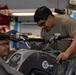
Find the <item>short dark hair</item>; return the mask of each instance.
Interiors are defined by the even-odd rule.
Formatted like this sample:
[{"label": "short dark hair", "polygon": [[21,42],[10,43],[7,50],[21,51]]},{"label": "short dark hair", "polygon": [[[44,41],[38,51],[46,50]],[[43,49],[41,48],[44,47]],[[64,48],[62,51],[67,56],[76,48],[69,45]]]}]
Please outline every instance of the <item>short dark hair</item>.
[{"label": "short dark hair", "polygon": [[0,40],[10,39],[10,37],[4,33],[0,33]]},{"label": "short dark hair", "polygon": [[35,22],[37,22],[42,19],[43,20],[47,20],[48,16],[51,15],[53,16],[52,11],[48,8],[45,6],[41,6],[43,7],[39,7],[35,12],[34,17]]}]

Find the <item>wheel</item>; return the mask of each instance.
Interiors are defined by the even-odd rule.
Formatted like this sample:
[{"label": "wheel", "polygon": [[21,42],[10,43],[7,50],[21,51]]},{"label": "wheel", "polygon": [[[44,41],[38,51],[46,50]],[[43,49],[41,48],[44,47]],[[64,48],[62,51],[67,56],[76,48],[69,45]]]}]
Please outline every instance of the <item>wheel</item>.
[{"label": "wheel", "polygon": [[75,75],[75,73],[74,69],[76,69],[76,62],[72,62],[74,63],[69,63],[67,70],[65,75]]},{"label": "wheel", "polygon": [[52,75],[48,73],[40,70],[32,70],[30,74],[28,75]]}]

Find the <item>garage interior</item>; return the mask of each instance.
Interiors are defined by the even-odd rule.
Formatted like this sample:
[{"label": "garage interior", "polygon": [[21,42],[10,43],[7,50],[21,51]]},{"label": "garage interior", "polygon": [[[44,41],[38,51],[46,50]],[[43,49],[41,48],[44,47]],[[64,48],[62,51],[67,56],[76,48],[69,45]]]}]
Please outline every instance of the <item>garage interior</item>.
[{"label": "garage interior", "polygon": [[[65,15],[69,15],[70,16],[74,19],[76,20],[76,1],[74,0],[6,0],[8,1],[4,0],[0,0],[0,30],[4,28],[5,28],[6,33],[12,30],[18,31],[20,33],[16,35],[18,35],[22,33],[26,36],[26,33],[28,37],[33,39],[34,41],[34,38],[40,41],[41,41],[40,43],[44,40],[43,39],[42,40],[40,36],[41,28],[42,27],[37,26],[36,22],[34,21],[34,17],[33,17],[35,12],[38,7],[42,6],[46,6],[51,9],[54,15],[61,15],[58,13],[65,13]],[[58,67],[57,68],[53,69],[56,71],[57,69],[63,69],[62,68],[64,64],[65,65],[64,68],[68,65],[65,64],[68,63],[67,61],[63,63],[61,67],[60,66],[60,65],[58,66],[58,65],[55,61],[56,60],[51,58],[52,60],[50,60],[49,53],[47,53],[35,50],[33,48],[36,46],[35,43],[31,45],[33,46],[32,49],[34,50],[30,51],[31,47],[30,49],[30,45],[27,41],[26,46],[23,41],[19,42],[16,42],[10,41],[10,51],[11,53],[8,58],[10,58],[5,62],[7,63],[15,70],[20,71],[26,75],[56,75],[56,73],[52,70],[51,69],[53,65],[51,65],[51,68],[49,64],[48,68],[49,67],[46,72],[44,69],[44,73],[42,68],[42,70],[37,70],[41,68],[41,61],[42,63],[44,68],[46,68],[45,66],[50,63],[47,63],[48,60],[51,64],[51,62],[53,59],[53,64],[56,64],[55,67]],[[58,72],[58,75],[75,75],[73,74],[69,74],[69,72],[65,73],[67,74],[61,73],[60,74],[61,70],[60,70],[60,72]],[[28,70],[29,72],[31,68],[34,68],[32,67],[37,68],[39,68],[30,72],[32,73],[28,73]],[[42,56],[45,56],[45,59],[46,60],[42,61],[44,57]],[[11,58],[10,57],[13,53],[15,53]],[[41,47],[40,45],[38,49],[42,48]],[[31,63],[30,65],[29,60],[33,62],[31,62]],[[38,65],[32,64],[34,63],[38,64]],[[33,60],[31,59],[35,59],[35,61],[32,61]],[[31,55],[34,53],[36,55]],[[53,71],[48,73],[48,71],[49,71]],[[25,65],[25,63],[27,64],[29,65]],[[24,68],[22,67],[26,67],[26,69]],[[39,45],[39,43],[36,44]],[[38,58],[39,56],[40,58],[40,59]],[[24,60],[28,59],[27,60],[27,61]],[[61,68],[59,68],[58,68],[59,66]],[[26,73],[24,72],[27,71]],[[2,30],[1,32],[3,32]],[[57,53],[59,53],[58,51]],[[71,64],[70,66],[72,66]],[[65,68],[64,70],[66,70]],[[39,64],[38,63],[39,61]],[[34,66],[31,66],[32,65]]]}]

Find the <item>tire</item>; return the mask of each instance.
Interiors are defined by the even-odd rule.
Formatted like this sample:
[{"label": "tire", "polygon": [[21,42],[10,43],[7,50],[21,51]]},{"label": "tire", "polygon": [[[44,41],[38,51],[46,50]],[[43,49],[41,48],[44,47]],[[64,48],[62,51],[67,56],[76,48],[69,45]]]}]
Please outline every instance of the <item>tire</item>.
[{"label": "tire", "polygon": [[49,74],[43,71],[39,70],[32,70],[30,74],[28,75],[52,75],[50,74]]}]

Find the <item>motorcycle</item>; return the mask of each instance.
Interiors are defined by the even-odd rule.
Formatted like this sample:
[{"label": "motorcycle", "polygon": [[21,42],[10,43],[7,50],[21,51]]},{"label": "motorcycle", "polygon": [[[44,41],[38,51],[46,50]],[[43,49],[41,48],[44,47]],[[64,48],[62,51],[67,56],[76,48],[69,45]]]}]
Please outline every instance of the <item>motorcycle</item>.
[{"label": "motorcycle", "polygon": [[58,41],[63,39],[63,41],[65,37],[66,38],[69,40],[72,38],[67,38],[67,36],[60,36],[60,34],[55,35],[51,38],[50,39],[46,45],[45,47],[44,45],[45,41],[44,39],[34,38],[29,38],[24,34],[19,34],[21,35],[17,36],[16,42],[19,42],[24,44],[29,48],[27,49],[20,49],[18,50],[13,54],[11,56],[6,62],[8,65],[9,63],[9,66],[15,70],[19,71],[25,75],[75,75],[74,70],[75,66],[76,66],[75,62],[71,63],[70,64],[69,60],[62,61],[58,62],[56,60],[57,55],[61,52],[57,50],[52,50],[52,48],[50,46],[51,43]]}]

